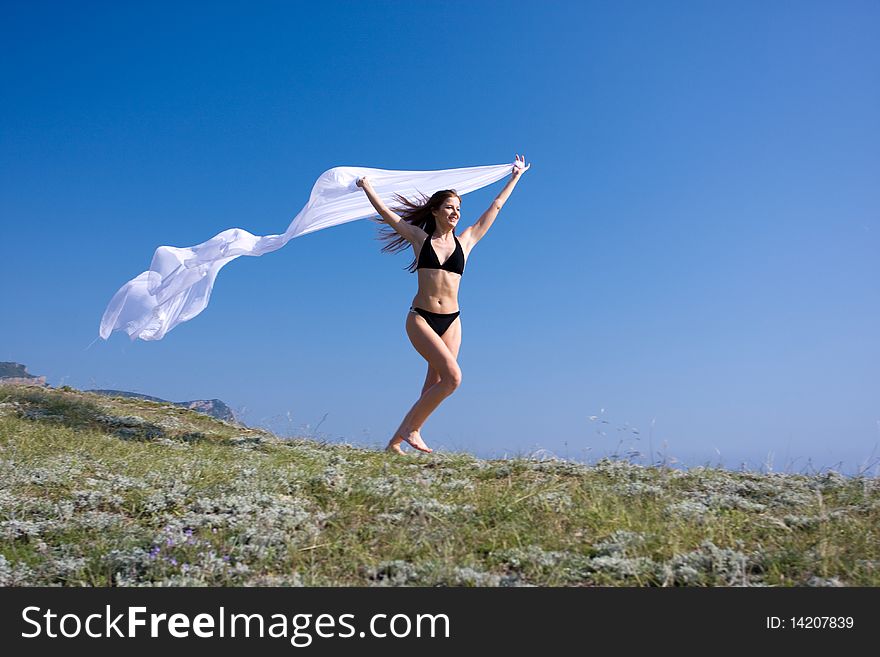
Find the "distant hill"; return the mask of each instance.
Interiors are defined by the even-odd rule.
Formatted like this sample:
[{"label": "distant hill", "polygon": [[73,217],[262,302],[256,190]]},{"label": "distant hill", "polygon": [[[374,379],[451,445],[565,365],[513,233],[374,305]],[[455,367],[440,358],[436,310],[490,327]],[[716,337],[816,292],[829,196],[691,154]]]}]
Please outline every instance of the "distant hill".
[{"label": "distant hill", "polygon": [[26,366],[25,365],[13,362],[0,362],[0,378],[34,378],[34,375],[29,374],[26,370]]},{"label": "distant hill", "polygon": [[186,401],[182,402],[171,402],[167,400],[152,396],[133,392],[115,390],[99,389],[93,389],[84,391],[102,395],[129,398],[133,398],[162,403],[169,403],[196,411],[227,422],[232,422],[236,424],[237,420],[231,408],[219,399]]},{"label": "distant hill", "polygon": [[[196,411],[223,421],[240,424],[236,418],[231,408],[219,399],[172,402],[153,396],[125,391],[100,389],[85,391],[103,395],[139,399],[162,403],[169,403]],[[0,383],[15,385],[30,385],[47,387],[45,376],[38,376],[28,373],[25,365],[14,362],[0,362]]]},{"label": "distant hill", "polygon": [[46,381],[45,377],[32,375],[26,371],[26,366],[22,364],[14,362],[0,362],[0,383],[14,384],[19,385],[33,385],[46,386]]}]

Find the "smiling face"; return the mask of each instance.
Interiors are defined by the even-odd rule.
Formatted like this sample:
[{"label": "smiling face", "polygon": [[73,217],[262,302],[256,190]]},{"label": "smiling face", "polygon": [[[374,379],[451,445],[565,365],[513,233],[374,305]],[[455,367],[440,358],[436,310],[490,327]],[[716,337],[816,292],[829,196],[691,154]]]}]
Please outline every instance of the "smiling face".
[{"label": "smiling face", "polygon": [[437,208],[431,210],[436,222],[437,229],[444,233],[455,228],[460,218],[460,209],[461,201],[459,197],[453,195],[442,200]]}]

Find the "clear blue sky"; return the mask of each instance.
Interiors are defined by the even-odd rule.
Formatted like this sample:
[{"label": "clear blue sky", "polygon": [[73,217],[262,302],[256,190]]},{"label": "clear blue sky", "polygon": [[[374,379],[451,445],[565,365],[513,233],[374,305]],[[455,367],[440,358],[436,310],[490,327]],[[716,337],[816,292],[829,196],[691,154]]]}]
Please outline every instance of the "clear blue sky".
[{"label": "clear blue sky", "polygon": [[[0,359],[22,362],[51,383],[138,391],[172,400],[220,397],[250,424],[369,446],[383,445],[419,391],[425,370],[402,329],[416,283],[405,256],[380,255],[373,224],[362,221],[308,235],[262,258],[241,258],[221,271],[208,309],[158,342],[130,342],[122,332],[92,345],[104,307],[120,285],[147,268],[157,245],[193,246],[232,226],[263,234],[283,232],[321,172],[335,165],[427,169],[502,163],[523,152],[533,164],[490,232],[473,253],[461,289],[464,385],[429,421],[423,433],[431,446],[491,457],[544,450],[562,457],[591,460],[618,451],[661,452],[685,465],[716,464],[797,471],[836,465],[849,473],[880,453],[880,45],[880,5],[876,2],[365,2],[189,3],[5,2],[0,30],[0,210],[4,239]],[[463,198],[463,226],[473,222],[501,187],[501,182]]]}]

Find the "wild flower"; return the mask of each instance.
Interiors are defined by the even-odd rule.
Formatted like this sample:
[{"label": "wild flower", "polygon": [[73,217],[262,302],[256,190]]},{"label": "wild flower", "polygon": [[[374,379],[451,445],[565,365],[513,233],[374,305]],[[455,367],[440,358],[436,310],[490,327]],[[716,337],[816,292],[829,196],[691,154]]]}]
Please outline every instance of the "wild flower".
[{"label": "wild flower", "polygon": [[0,586],[18,586],[27,585],[30,581],[33,575],[32,569],[23,563],[10,563],[3,554],[0,554]]},{"label": "wild flower", "polygon": [[546,551],[538,545],[530,545],[522,548],[512,548],[494,552],[493,556],[511,569],[522,570],[529,567],[544,568],[550,568],[556,566],[569,557],[567,553],[560,551]]},{"label": "wild flower", "polygon": [[151,493],[140,504],[143,513],[150,514],[157,514],[168,511],[173,511],[183,507],[186,503],[189,490],[184,484],[176,482]]},{"label": "wild flower", "polygon": [[64,485],[80,476],[84,469],[84,464],[75,458],[65,458],[56,456],[45,459],[44,464],[37,466],[24,466],[23,479],[16,477],[17,483],[27,483],[39,486],[53,486]]},{"label": "wild flower", "polygon": [[67,521],[65,526],[70,529],[77,529],[89,532],[106,532],[111,529],[115,530],[125,528],[130,522],[127,516],[121,513],[89,510],[73,515]]},{"label": "wild flower", "polygon": [[820,490],[822,493],[845,489],[852,484],[852,480],[833,470],[831,470],[815,476],[810,486],[815,490]]},{"label": "wild flower", "polygon": [[376,520],[384,523],[395,524],[399,523],[404,519],[404,515],[401,513],[380,513],[375,516]]},{"label": "wild flower", "polygon": [[157,424],[164,429],[174,431],[182,430],[185,426],[181,420],[177,418],[172,415],[167,415],[169,416],[164,417],[157,421]]},{"label": "wild flower", "polygon": [[448,576],[439,580],[435,580],[434,585],[481,587],[497,587],[501,584],[502,578],[500,575],[489,573],[469,567],[455,567]]},{"label": "wild flower", "polygon": [[349,490],[346,474],[342,468],[336,465],[328,465],[321,474],[315,476],[310,479],[310,484],[322,486],[332,491],[341,492]]},{"label": "wild flower", "polygon": [[437,477],[429,472],[422,471],[407,480],[412,486],[422,488],[433,487],[437,481]]},{"label": "wild flower", "polygon": [[755,502],[737,495],[709,492],[696,491],[689,494],[689,496],[693,501],[697,501],[711,509],[722,510],[728,510],[733,509],[752,512],[763,512],[767,507],[767,505]]},{"label": "wild flower", "polygon": [[649,577],[657,579],[666,575],[661,565],[646,557],[627,557],[614,554],[593,557],[589,562],[589,570],[611,576],[615,579],[626,579],[642,577]]},{"label": "wild flower", "polygon": [[465,479],[452,479],[440,483],[440,488],[447,491],[466,491],[470,492],[475,490],[475,486],[472,481]]},{"label": "wild flower", "polygon": [[450,515],[460,510],[458,505],[445,503],[433,498],[415,497],[404,501],[403,511],[411,516]]},{"label": "wild flower", "polygon": [[123,503],[123,498],[119,495],[94,489],[97,484],[95,480],[85,482],[92,485],[93,489],[75,490],[71,493],[74,504],[78,509],[118,509]]},{"label": "wild flower", "polygon": [[559,475],[573,475],[577,476],[585,474],[589,472],[589,467],[580,463],[559,459],[547,459],[549,460],[531,461],[525,461],[524,464],[526,468],[533,471]]},{"label": "wild flower", "polygon": [[737,550],[729,548],[720,548],[708,539],[703,541],[697,549],[687,553],[674,556],[668,563],[671,569],[671,583],[681,585],[708,585],[747,586],[754,581],[759,581],[760,577],[752,574],[752,570],[760,564],[755,562],[756,557],[750,557]]},{"label": "wild flower", "polygon": [[13,402],[2,402],[0,405],[0,418],[8,415],[19,415],[21,408],[20,404]]},{"label": "wild flower", "polygon": [[530,497],[532,506],[545,507],[556,513],[561,513],[569,509],[574,505],[571,497],[568,493],[560,491],[546,491]]},{"label": "wild flower", "polygon": [[608,537],[593,546],[595,553],[600,556],[608,556],[627,555],[640,548],[645,545],[646,539],[643,534],[626,530],[617,530]]},{"label": "wild flower", "polygon": [[113,574],[114,582],[120,586],[125,586],[142,580],[144,575],[150,570],[153,559],[147,551],[139,547],[135,547],[127,549],[112,549],[100,557],[100,567],[106,569]]},{"label": "wild flower", "polygon": [[87,564],[87,560],[83,557],[69,556],[59,556],[48,560],[45,565],[43,577],[55,582],[59,581],[67,583],[71,580],[77,580],[81,579],[80,575]]},{"label": "wild flower", "polygon": [[35,537],[39,536],[47,525],[47,523],[43,522],[23,520],[9,520],[0,523],[0,538],[7,540],[14,540],[27,537]]},{"label": "wild flower", "polygon": [[137,428],[145,426],[149,424],[144,418],[137,416],[124,416],[98,415],[94,419],[111,427],[124,427]]},{"label": "wild flower", "polygon": [[358,478],[354,484],[354,490],[366,492],[379,497],[386,498],[401,494],[404,490],[406,485],[403,479],[395,475],[389,475],[378,477],[368,477]]},{"label": "wild flower", "polygon": [[624,483],[612,485],[611,491],[623,497],[631,498],[632,497],[660,497],[664,492],[662,488],[658,486],[637,481],[633,482],[629,481]]},{"label": "wild flower", "polygon": [[707,516],[711,513],[711,509],[701,501],[687,499],[680,502],[670,504],[665,507],[665,513],[670,516],[703,523],[707,521]]}]

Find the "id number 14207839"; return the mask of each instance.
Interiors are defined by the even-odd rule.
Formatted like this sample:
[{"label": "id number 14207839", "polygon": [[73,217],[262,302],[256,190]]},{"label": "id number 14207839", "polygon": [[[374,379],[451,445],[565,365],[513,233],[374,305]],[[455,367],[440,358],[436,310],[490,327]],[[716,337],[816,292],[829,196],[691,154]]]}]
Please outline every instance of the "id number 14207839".
[{"label": "id number 14207839", "polygon": [[766,629],[852,629],[854,626],[854,618],[850,616],[795,616],[784,618],[776,616],[766,616]]}]

